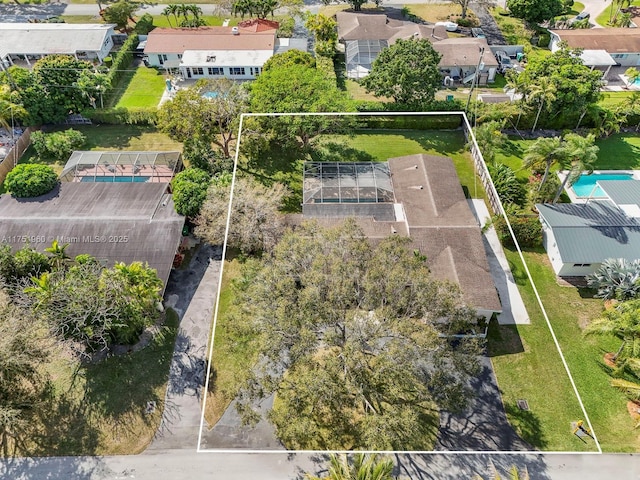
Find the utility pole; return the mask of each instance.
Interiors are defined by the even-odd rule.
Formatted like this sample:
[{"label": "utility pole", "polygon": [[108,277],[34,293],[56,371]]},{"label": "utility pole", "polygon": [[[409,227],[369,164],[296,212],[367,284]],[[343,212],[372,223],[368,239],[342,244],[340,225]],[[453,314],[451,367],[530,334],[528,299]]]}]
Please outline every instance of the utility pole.
[{"label": "utility pole", "polygon": [[480,54],[474,77],[471,86],[466,105],[465,109],[465,113],[468,113],[470,102],[474,88],[478,79],[480,71],[484,66],[482,62],[485,50],[485,47],[480,47]]}]

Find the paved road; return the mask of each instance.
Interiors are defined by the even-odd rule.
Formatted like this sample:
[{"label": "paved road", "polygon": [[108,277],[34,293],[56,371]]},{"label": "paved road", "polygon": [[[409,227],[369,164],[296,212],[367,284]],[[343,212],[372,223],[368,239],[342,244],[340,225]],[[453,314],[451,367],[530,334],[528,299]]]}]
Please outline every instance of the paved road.
[{"label": "paved road", "polygon": [[[326,457],[317,454],[271,453],[252,454],[242,453],[198,453],[188,450],[167,450],[139,456],[89,457],[60,457],[32,459],[0,460],[0,478],[14,480],[166,480],[200,480],[208,479],[241,480],[256,478],[263,480],[280,480],[302,478],[302,472],[322,473],[326,465]],[[547,455],[535,454],[494,455],[486,454],[403,454],[394,456],[397,475],[404,479],[437,480],[469,480],[480,474],[486,479],[490,477],[490,462],[494,464],[505,478],[509,478],[506,473],[510,465],[528,469],[531,480],[637,480],[640,476],[640,457],[626,454],[614,455],[589,455],[567,454]]]}]

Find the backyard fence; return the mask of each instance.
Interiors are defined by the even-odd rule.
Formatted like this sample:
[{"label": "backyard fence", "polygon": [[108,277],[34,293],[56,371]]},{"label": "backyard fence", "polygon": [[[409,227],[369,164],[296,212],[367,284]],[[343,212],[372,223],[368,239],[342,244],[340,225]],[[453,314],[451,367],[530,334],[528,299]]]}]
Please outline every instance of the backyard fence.
[{"label": "backyard fence", "polygon": [[8,173],[12,170],[24,153],[30,144],[31,133],[38,129],[34,127],[27,127],[24,131],[2,161],[0,161],[0,183],[4,181]]},{"label": "backyard fence", "polygon": [[502,215],[502,208],[501,203],[485,162],[481,152],[477,144],[470,125],[466,116],[463,116],[462,126],[466,141],[470,148],[475,170],[480,178],[486,192],[490,206],[494,214],[498,215]]}]

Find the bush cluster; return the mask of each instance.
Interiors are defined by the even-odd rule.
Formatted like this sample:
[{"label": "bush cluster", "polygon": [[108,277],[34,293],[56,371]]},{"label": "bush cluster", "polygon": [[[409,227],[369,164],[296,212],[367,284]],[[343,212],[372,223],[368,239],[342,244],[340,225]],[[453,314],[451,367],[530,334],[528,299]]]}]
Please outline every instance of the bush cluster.
[{"label": "bush cluster", "polygon": [[75,150],[79,149],[85,142],[86,138],[81,132],[71,129],[49,133],[45,133],[41,131],[36,131],[31,134],[31,142],[36,152],[40,158],[51,159],[59,161],[65,161],[71,154]]},{"label": "bush cluster", "polygon": [[117,107],[119,108],[99,109],[92,109],[82,112],[84,116],[92,120],[92,122],[100,124],[110,124],[114,125],[123,124],[136,124],[155,125],[158,120],[158,110],[155,108],[135,108]]},{"label": "bush cluster", "polygon": [[57,185],[58,181],[57,175],[51,167],[47,165],[37,164],[19,164],[13,170],[8,173],[4,183],[5,189],[16,197],[23,198],[37,197],[51,191]]}]

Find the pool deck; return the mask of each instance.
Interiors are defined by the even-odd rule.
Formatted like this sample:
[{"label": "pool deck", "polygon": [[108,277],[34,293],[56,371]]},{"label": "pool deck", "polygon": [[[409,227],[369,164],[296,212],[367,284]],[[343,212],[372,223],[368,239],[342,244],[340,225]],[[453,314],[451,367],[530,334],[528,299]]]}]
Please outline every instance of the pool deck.
[{"label": "pool deck", "polygon": [[[640,180],[640,170],[594,170],[591,174],[602,175],[622,175],[627,174],[632,175],[632,179],[636,180]],[[571,186],[566,186],[565,190],[572,203],[586,203],[589,201],[605,200],[607,198],[597,197],[583,197],[577,196]],[[558,171],[558,175],[560,182],[563,182],[569,171]],[[589,172],[583,172],[584,176]]]}]

